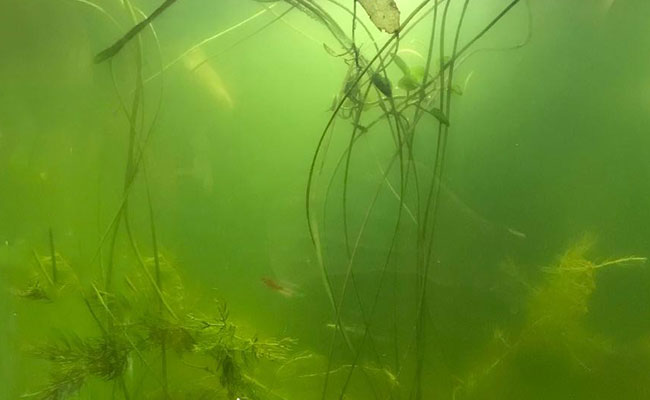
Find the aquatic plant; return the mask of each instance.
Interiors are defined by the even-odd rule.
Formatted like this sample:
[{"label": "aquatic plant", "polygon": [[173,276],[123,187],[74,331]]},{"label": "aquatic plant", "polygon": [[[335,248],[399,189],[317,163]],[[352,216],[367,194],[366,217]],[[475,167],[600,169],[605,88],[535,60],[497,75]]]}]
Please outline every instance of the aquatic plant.
[{"label": "aquatic plant", "polygon": [[[69,287],[65,297],[74,298],[86,306],[87,315],[94,323],[99,336],[82,337],[73,331],[51,338],[41,345],[35,346],[30,353],[51,363],[49,382],[39,390],[25,395],[45,400],[62,400],[75,396],[92,377],[110,383],[121,392],[124,399],[158,393],[158,386],[144,390],[136,381],[130,386],[125,375],[128,365],[130,377],[139,373],[143,378],[155,372],[150,360],[160,358],[161,366],[157,381],[161,386],[159,397],[166,399],[174,397],[197,398],[193,382],[169,382],[168,369],[202,369],[210,379],[210,385],[204,388],[202,395],[211,398],[226,392],[229,398],[277,398],[274,394],[253,378],[250,371],[258,361],[281,362],[287,360],[296,341],[289,338],[263,340],[241,335],[238,326],[230,320],[227,305],[221,302],[215,302],[216,315],[212,316],[185,305],[185,288],[176,270],[163,254],[158,253],[145,259],[138,250],[132,262],[141,268],[129,268],[133,272],[124,274],[124,284],[106,291],[95,282],[83,285],[68,262],[54,249],[54,238],[50,238],[52,256],[39,257],[35,251],[36,263],[43,279],[39,277],[25,289],[15,293],[26,299],[55,301],[62,288]],[[157,246],[155,228],[151,219],[151,233],[155,250]],[[167,358],[171,350],[176,356],[174,363]],[[188,356],[201,366],[185,363]],[[41,280],[47,281],[47,287],[41,287]],[[140,366],[140,371],[134,372],[134,365]],[[129,237],[135,249],[134,237]],[[153,219],[152,206],[149,202],[150,212]]]},{"label": "aquatic plant", "polygon": [[107,381],[112,381],[122,376],[127,364],[127,358],[130,351],[128,345],[117,337],[83,338],[73,336],[60,339],[35,348],[32,352],[35,356],[48,361],[52,364],[50,381],[44,388],[37,392],[28,394],[45,400],[54,400],[70,398],[78,393],[89,378],[94,377]]},{"label": "aquatic plant", "polygon": [[[147,375],[153,372],[150,360],[160,358],[166,360],[159,379],[163,386],[163,398],[168,398],[170,392],[192,390],[192,383],[170,382],[167,374],[168,369],[199,368],[212,378],[213,391],[226,391],[230,397],[263,398],[273,395],[264,392],[263,385],[253,379],[250,371],[258,361],[282,362],[287,360],[295,344],[293,339],[261,339],[240,335],[238,326],[232,322],[226,304],[219,302],[215,303],[216,315],[204,314],[195,309],[185,309],[183,302],[183,289],[171,266],[164,262],[165,277],[158,282],[173,289],[161,293],[172,312],[161,313],[159,297],[151,286],[144,283],[137,275],[124,277],[127,284],[122,290],[110,293],[99,290],[95,284],[68,296],[75,296],[85,304],[88,315],[95,323],[99,336],[82,337],[73,331],[46,340],[44,344],[33,346],[31,352],[34,356],[51,362],[50,380],[43,388],[27,395],[41,399],[66,399],[76,395],[91,378],[112,383],[121,389],[124,399],[134,396],[127,384],[125,376],[127,365],[131,366],[130,374],[139,373],[132,370],[134,365],[141,366],[140,374]],[[176,353],[175,366],[166,358],[169,351]],[[154,273],[154,266],[149,262],[146,269]],[[185,358],[192,358],[192,366],[185,364]]]},{"label": "aquatic plant", "polygon": [[[125,275],[122,289],[109,292],[99,289],[95,282],[83,286],[68,262],[53,248],[54,259],[49,256],[36,258],[39,271],[47,283],[45,287],[41,287],[41,278],[36,278],[27,288],[14,293],[26,300],[46,300],[55,304],[66,281],[71,280],[77,283],[65,292],[66,298],[75,298],[86,307],[87,315],[95,324],[98,336],[81,337],[73,329],[44,340],[43,344],[31,346],[31,355],[50,362],[50,378],[47,384],[24,396],[48,400],[60,400],[74,397],[92,378],[112,384],[122,392],[124,398],[130,398],[144,389],[130,388],[125,377],[127,366],[131,366],[130,376],[134,375],[133,366],[138,364],[144,377],[154,371],[149,359],[161,358],[163,365],[158,380],[162,385],[162,398],[170,398],[172,390],[179,397],[185,392],[190,399],[195,389],[192,383],[169,383],[168,368],[202,369],[212,383],[203,389],[205,395],[214,397],[215,393],[227,393],[229,398],[277,398],[250,374],[258,361],[285,362],[296,343],[291,338],[263,339],[241,335],[238,326],[231,321],[227,305],[222,302],[214,302],[215,315],[205,314],[196,309],[187,309],[184,303],[185,294],[183,285],[176,271],[162,254],[145,259],[143,272]],[[47,271],[48,264],[53,269],[57,265],[57,283]],[[171,365],[167,358],[170,351],[176,355],[175,365]],[[72,316],[68,312],[67,319],[84,320],[84,315]],[[201,367],[185,362],[188,357],[195,363],[202,363]],[[153,284],[147,278],[155,274],[157,278]],[[151,388],[150,393],[156,393],[159,389]]]},{"label": "aquatic plant", "polygon": [[[358,375],[372,392],[377,371],[389,379],[391,391],[417,399],[427,398],[423,375],[429,352],[427,346],[431,323],[427,310],[429,277],[436,258],[436,229],[448,134],[453,122],[451,112],[452,94],[458,93],[454,73],[471,54],[469,50],[521,1],[509,0],[498,14],[488,17],[483,28],[461,44],[461,35],[470,1],[423,0],[404,16],[392,0],[379,2],[353,1],[352,7],[333,1],[323,3],[312,0],[259,1],[267,7],[286,4],[285,10],[254,33],[281,19],[290,10],[300,11],[329,31],[336,46],[323,46],[333,57],[347,65],[329,120],[320,134],[308,173],[305,201],[308,230],[314,245],[335,325],[323,379],[322,398],[328,397],[333,371],[344,374],[336,395],[342,399]],[[164,280],[166,264],[157,247],[152,202],[148,195],[151,227],[151,258],[145,259],[130,225],[128,200],[137,176],[147,175],[143,156],[157,117],[154,113],[147,130],[144,121],[144,84],[149,80],[142,76],[143,33],[149,30],[157,41],[152,22],[164,12],[170,12],[174,0],[166,0],[147,17],[128,1],[123,2],[126,13],[131,16],[133,27],[112,45],[97,54],[95,61],[112,63],[116,54],[123,50],[121,61],[132,62],[136,80],[128,99],[121,99],[123,112],[129,124],[127,150],[121,201],[103,235],[91,264],[99,261],[103,277],[86,289],[83,299],[98,327],[106,335],[123,336],[133,357],[138,357],[148,371],[155,369],[143,355],[153,352],[159,354],[159,373],[163,396],[167,397],[171,390],[168,383],[168,350],[205,357],[213,363],[195,365],[217,379],[218,386],[208,390],[223,391],[230,396],[246,391],[245,387],[260,388],[245,371],[251,359],[280,359],[289,346],[287,342],[266,343],[240,337],[227,319],[227,310],[221,310],[218,316],[204,317],[183,308],[176,280]],[[387,187],[396,201],[393,226],[386,232],[390,238],[384,253],[377,286],[367,300],[360,295],[355,277],[360,248],[379,197]],[[376,156],[381,177],[374,192],[366,199],[367,210],[359,221],[352,222],[349,206],[349,192],[354,176],[355,157],[361,150],[361,139],[375,139],[383,132],[392,146],[382,161]],[[387,294],[387,280],[391,277],[396,285],[396,264],[411,270],[416,289],[412,291],[412,310],[397,309],[397,301],[393,302],[391,360],[380,357],[372,332],[380,297]],[[342,229],[335,234],[342,236],[346,253],[343,262],[330,262],[325,244],[330,238],[325,216],[334,179],[341,177],[343,191],[337,199]],[[428,26],[430,34],[422,66],[408,66],[397,56],[404,41],[416,26]],[[116,273],[115,257],[120,239],[127,243],[137,275]],[[349,308],[360,309],[363,333],[358,341],[347,334],[345,312]],[[346,135],[341,151],[330,162],[336,121],[342,118],[351,120],[344,128]],[[411,237],[414,260],[396,260],[395,252],[400,236]],[[397,326],[399,314],[410,315],[414,330],[402,338]],[[227,29],[193,46],[169,64],[161,66],[161,72],[212,38],[220,37]],[[341,268],[345,276],[339,287],[332,286],[331,273]],[[40,283],[24,293],[29,297],[43,297]],[[358,3],[365,10],[374,26],[367,25],[359,14]],[[426,154],[426,172],[415,164],[422,153]],[[129,390],[119,374],[116,378],[125,398]],[[382,44],[377,38],[380,29],[391,35]],[[337,366],[341,343],[347,358]],[[403,223],[407,214],[414,223],[406,229]],[[331,10],[342,12],[345,18],[335,19]],[[395,75],[394,66],[401,70],[401,75]],[[246,395],[254,397],[256,388]],[[127,284],[120,287],[120,278]]]},{"label": "aquatic plant", "polygon": [[50,248],[48,256],[43,256],[33,249],[33,255],[38,268],[34,268],[29,281],[24,288],[14,290],[14,294],[27,299],[51,301],[55,299],[68,288],[76,288],[78,282],[68,262],[55,249],[52,230],[50,228],[49,235]]},{"label": "aquatic plant", "polygon": [[[82,280],[71,266],[56,249],[52,229],[49,236],[49,256],[42,256],[34,252],[37,268],[25,288],[15,292],[20,298],[47,301],[55,304],[63,291],[67,300],[76,300],[83,315],[71,315],[71,311],[58,310],[77,321],[89,320],[94,326],[91,332],[77,332],[70,327],[62,334],[43,340],[44,344],[32,346],[31,354],[50,362],[50,380],[39,389],[23,396],[49,400],[61,400],[74,397],[94,379],[112,387],[113,398],[229,398],[256,399],[279,397],[254,378],[254,367],[259,362],[280,362],[287,359],[295,343],[294,339],[261,339],[243,334],[231,318],[225,303],[219,302],[207,312],[186,305],[184,285],[175,268],[159,250],[152,196],[149,190],[144,156],[156,122],[161,99],[155,107],[148,126],[145,121],[142,41],[138,34],[148,27],[156,41],[155,31],[150,23],[176,0],[167,1],[148,18],[128,0],[123,2],[124,10],[135,26],[116,44],[96,57],[96,61],[109,60],[132,40],[133,46],[124,62],[132,63],[135,74],[134,87],[127,97],[119,97],[121,109],[128,123],[126,157],[120,201],[103,233],[88,265],[98,267],[90,280]],[[142,242],[131,227],[129,200],[138,177],[142,178],[146,195],[150,234],[150,258],[142,248]],[[90,2],[82,1],[110,18],[115,21],[104,9]],[[171,379],[172,373],[189,379]],[[197,369],[204,372],[199,378],[195,377]],[[119,254],[121,264],[119,269],[116,260]]]},{"label": "aquatic plant", "polygon": [[[344,58],[349,67],[340,95],[329,120],[322,132],[313,157],[306,190],[306,210],[309,227],[338,329],[333,335],[332,342],[336,341],[339,333],[349,351],[353,361],[346,380],[338,392],[343,397],[363,351],[372,346],[373,337],[369,333],[386,278],[397,261],[394,252],[400,236],[412,234],[404,227],[403,218],[408,214],[414,222],[415,234],[413,276],[416,282],[414,320],[415,330],[407,349],[401,349],[396,326],[393,346],[394,360],[390,368],[399,380],[414,383],[403,391],[416,399],[426,398],[422,377],[427,356],[428,320],[427,304],[430,269],[435,260],[436,226],[447,139],[451,123],[451,96],[455,91],[454,72],[468,54],[468,50],[510,11],[519,1],[511,1],[469,41],[461,46],[460,35],[469,5],[468,1],[454,3],[459,6],[455,23],[450,22],[452,1],[422,1],[403,20],[398,30],[380,46],[368,29],[363,27],[374,48],[372,57],[364,58],[358,50],[356,26],[364,26],[357,22],[356,7],[352,13],[352,38],[338,39],[344,50]],[[385,252],[385,256],[374,296],[364,305],[358,293],[354,272],[358,250],[378,198],[388,186],[396,200],[394,226]],[[367,210],[355,227],[349,223],[348,196],[353,164],[352,160],[361,138],[369,142],[373,131],[386,131],[392,139],[393,145],[387,164],[379,167],[381,178],[374,193],[367,198]],[[322,254],[325,228],[319,227],[318,220],[324,221],[332,181],[340,174],[342,182],[341,206],[342,236],[348,254],[341,267],[346,275],[335,297],[329,274],[336,265],[327,265]],[[415,26],[422,24],[426,17],[431,17],[429,45],[422,70],[412,71],[397,54],[404,39]],[[315,187],[323,172],[335,121],[340,116],[352,119],[352,128],[343,151],[331,168],[330,180],[325,185],[324,200],[317,208]],[[348,290],[356,306],[362,310],[366,333],[356,347],[347,336],[342,313]],[[394,62],[402,73],[398,86],[407,93],[393,93],[389,68]],[[432,173],[425,178],[416,166],[418,148],[424,151]],[[326,374],[322,398],[327,398],[328,380]],[[367,102],[370,92],[376,93],[377,102]],[[433,117],[433,127],[424,121],[424,114]],[[394,310],[395,317],[405,311]],[[412,376],[402,376],[407,369]]]},{"label": "aquatic plant", "polygon": [[[455,96],[465,91],[457,83],[458,67],[472,55],[471,48],[520,2],[505,2],[500,14],[488,17],[482,29],[467,36],[464,21],[473,4],[468,1],[436,0],[422,2],[399,23],[400,12],[395,2],[352,1],[352,8],[334,1],[318,2],[311,0],[261,1],[267,9],[287,4],[275,18],[255,31],[255,35],[294,9],[303,13],[330,32],[336,45],[322,44],[332,60],[348,66],[337,88],[330,119],[320,135],[310,168],[305,200],[308,225],[331,309],[333,330],[329,351],[319,371],[291,370],[293,378],[321,380],[311,388],[316,398],[351,398],[358,393],[372,393],[377,398],[434,398],[427,375],[437,338],[431,310],[432,278],[438,258],[440,199],[443,192],[446,148],[450,130],[459,118],[451,111]],[[86,318],[95,324],[93,335],[70,332],[33,349],[35,355],[51,362],[51,380],[33,396],[57,400],[74,396],[93,378],[113,386],[113,398],[277,398],[272,389],[253,377],[256,362],[280,362],[285,372],[308,356],[290,356],[293,339],[261,339],[241,333],[224,302],[216,302],[206,314],[187,304],[182,281],[172,264],[158,248],[153,203],[146,184],[151,237],[143,240],[132,230],[129,210],[133,211],[129,200],[139,178],[147,180],[145,150],[157,118],[144,114],[144,84],[203,44],[254,18],[257,14],[189,48],[149,78],[142,77],[142,50],[146,33],[156,38],[152,23],[176,1],[166,0],[148,17],[125,0],[125,10],[132,18],[133,28],[95,58],[97,62],[133,62],[136,80],[128,96],[119,100],[129,126],[122,196],[89,264],[100,268],[93,281],[81,283],[63,257],[55,250],[52,232],[47,256],[36,254],[35,275],[16,294],[25,299],[55,302],[65,291],[86,307]],[[566,364],[586,371],[608,351],[606,340],[586,330],[582,322],[596,287],[595,275],[602,269],[645,260],[639,256],[595,263],[587,256],[592,243],[580,241],[546,269],[540,282],[529,285],[523,326],[496,327],[489,350],[477,356],[479,366],[463,375],[452,396],[458,398],[480,397],[497,378],[495,371],[504,369],[540,348],[566,351]],[[362,289],[357,275],[378,203],[386,193],[394,206],[386,236],[390,239],[372,249],[381,257],[375,287]],[[429,27],[430,37],[420,64],[409,64],[399,55],[414,26]],[[356,177],[373,171],[357,163],[360,154],[373,156],[378,173],[375,190],[351,195]],[[407,270],[413,283],[404,302],[397,293],[398,273]],[[341,258],[327,245],[341,238],[344,250]],[[389,345],[378,343],[377,331],[391,334]],[[359,14],[358,3],[369,14],[372,26]],[[333,208],[341,227],[327,222]],[[350,18],[335,19],[328,6]],[[401,244],[415,257],[397,254]],[[378,29],[392,34],[382,44]],[[334,283],[333,274],[342,271],[344,278]],[[390,10],[378,11],[375,7],[382,2]],[[177,379],[196,374],[200,379]],[[118,255],[128,260],[119,266]]]},{"label": "aquatic plant", "polygon": [[[611,343],[611,339],[590,329],[585,320],[589,307],[590,298],[597,289],[596,274],[603,269],[642,265],[647,261],[647,257],[631,256],[605,260],[596,264],[590,257],[596,242],[594,236],[586,234],[570,246],[549,266],[541,268],[543,275],[541,282],[536,285],[526,285],[527,297],[527,308],[524,320],[521,324],[509,327],[495,328],[493,338],[483,356],[477,356],[477,367],[460,380],[454,392],[453,399],[465,399],[488,398],[501,390],[501,386],[512,385],[513,380],[506,378],[517,371],[527,369],[526,365],[549,357],[554,359],[553,368],[563,373],[584,374],[588,375],[615,359],[621,360],[622,355],[617,353]],[[518,381],[527,379],[519,376]]]},{"label": "aquatic plant", "polygon": [[[382,369],[393,372],[397,379],[414,382],[413,387],[403,388],[417,399],[423,398],[422,377],[426,354],[427,322],[427,288],[430,269],[435,259],[435,232],[448,132],[452,124],[451,111],[452,94],[460,92],[454,78],[454,71],[473,54],[468,50],[516,6],[521,0],[508,1],[497,15],[489,17],[483,28],[462,44],[460,40],[464,20],[470,6],[469,1],[425,0],[417,4],[406,16],[395,2],[352,2],[351,8],[334,0],[324,4],[311,0],[259,1],[274,6],[285,3],[288,7],[256,32],[279,20],[290,10],[298,10],[329,31],[337,46],[324,45],[325,51],[348,66],[332,106],[331,115],[319,138],[309,171],[306,190],[306,214],[309,232],[316,250],[319,266],[337,329],[333,334],[330,354],[321,397],[327,397],[330,370],[334,368],[335,350],[339,335],[352,361],[338,395],[343,397],[364,353],[375,345],[370,331],[385,282],[396,262],[394,252],[399,236],[412,234],[403,228],[403,215],[408,214],[414,222],[416,240],[412,249],[417,255],[412,270],[416,282],[414,319],[415,328],[413,352],[399,348],[397,333],[393,339],[394,362],[390,366],[371,354],[367,355]],[[386,250],[375,295],[367,303],[358,293],[354,270],[358,251],[379,196],[386,187],[390,188],[396,202],[394,224]],[[361,138],[369,140],[378,136],[377,132],[385,132],[394,144],[384,165],[378,160],[381,177],[376,190],[368,199],[367,211],[356,225],[350,223],[348,196],[355,158]],[[323,243],[329,240],[329,231],[323,223],[334,179],[341,176],[342,192],[339,199],[343,241],[347,256],[340,265],[329,264]],[[428,25],[430,32],[428,48],[423,49],[423,66],[410,68],[397,56],[402,44],[416,26]],[[362,321],[365,331],[360,341],[356,343],[348,336],[343,315],[350,293],[355,307],[362,310]],[[128,41],[168,5],[168,0],[149,17],[138,23],[112,46],[98,55],[98,61],[112,57]],[[332,164],[328,162],[334,135],[335,123],[340,118],[350,119],[342,151]],[[425,149],[429,174],[416,167],[417,148]],[[339,288],[332,287],[331,274],[336,268],[343,269],[345,277]],[[368,26],[359,14],[358,3],[366,11],[375,27]],[[174,62],[213,38],[221,37],[220,32],[190,48]],[[413,378],[401,376],[406,364],[414,365]],[[390,35],[381,45],[377,38],[378,30],[389,31]],[[391,69],[395,63],[403,74],[397,80]],[[339,20],[334,18],[328,7],[347,16]],[[399,81],[398,92],[394,87],[394,81]],[[317,186],[323,177],[325,182],[321,187]]]}]

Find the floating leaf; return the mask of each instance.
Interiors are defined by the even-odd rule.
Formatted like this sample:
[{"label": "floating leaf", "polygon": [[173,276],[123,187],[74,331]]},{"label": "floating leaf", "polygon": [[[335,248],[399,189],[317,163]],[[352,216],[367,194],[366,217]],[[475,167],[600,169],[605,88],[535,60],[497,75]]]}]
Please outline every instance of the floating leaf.
[{"label": "floating leaf", "polygon": [[369,16],[371,20],[377,28],[388,33],[394,33],[399,30],[400,22],[399,23],[400,16],[400,12],[394,0],[359,0],[360,3]]}]

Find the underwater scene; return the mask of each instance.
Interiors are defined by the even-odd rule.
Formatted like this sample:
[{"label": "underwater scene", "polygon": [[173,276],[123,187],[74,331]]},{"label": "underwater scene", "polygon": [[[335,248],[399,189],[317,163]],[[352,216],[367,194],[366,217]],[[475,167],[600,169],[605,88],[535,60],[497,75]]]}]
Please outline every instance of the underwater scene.
[{"label": "underwater scene", "polygon": [[0,399],[397,400],[650,399],[650,131],[650,1],[635,0],[0,0]]}]

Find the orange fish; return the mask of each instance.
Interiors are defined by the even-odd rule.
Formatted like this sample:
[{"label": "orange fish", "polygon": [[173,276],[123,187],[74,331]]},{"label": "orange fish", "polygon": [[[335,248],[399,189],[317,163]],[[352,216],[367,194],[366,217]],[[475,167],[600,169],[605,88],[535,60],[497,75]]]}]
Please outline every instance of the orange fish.
[{"label": "orange fish", "polygon": [[285,285],[281,284],[277,281],[269,277],[262,277],[261,279],[264,284],[270,289],[286,297],[294,297],[294,291]]}]

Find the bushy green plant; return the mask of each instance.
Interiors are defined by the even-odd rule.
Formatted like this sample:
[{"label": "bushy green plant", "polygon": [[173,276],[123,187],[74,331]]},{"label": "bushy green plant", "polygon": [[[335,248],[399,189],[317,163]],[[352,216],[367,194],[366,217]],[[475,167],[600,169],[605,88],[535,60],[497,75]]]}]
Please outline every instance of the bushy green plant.
[{"label": "bushy green plant", "polygon": [[[596,369],[611,368],[612,359],[620,361],[621,355],[614,351],[610,338],[590,329],[585,318],[589,311],[590,299],[597,288],[596,275],[601,269],[626,265],[638,265],[645,262],[647,258],[633,256],[607,260],[597,263],[589,256],[596,244],[592,235],[585,235],[570,246],[551,264],[542,268],[543,280],[537,285],[524,284],[527,290],[526,313],[522,324],[505,328],[495,328],[493,340],[482,355],[477,355],[476,368],[462,379],[454,392],[454,399],[474,399],[491,398],[485,393],[515,393],[511,385],[547,379],[544,375],[552,375],[559,379],[572,375],[575,382],[588,381]],[[552,366],[553,374],[542,369]],[[543,389],[530,388],[526,389],[538,392]],[[525,376],[528,370],[538,372],[531,372],[532,376]],[[510,386],[509,391],[500,388]],[[514,268],[511,261],[509,267]]]},{"label": "bushy green plant", "polygon": [[[128,365],[133,376],[154,374],[163,385],[163,394],[159,393],[157,388],[144,388],[145,397],[178,398],[192,398],[196,386],[201,386],[204,393],[212,393],[211,398],[218,398],[225,393],[228,398],[267,398],[272,395],[264,390],[264,386],[253,378],[253,370],[258,361],[282,362],[287,360],[295,341],[291,339],[261,339],[241,334],[239,328],[231,319],[227,304],[215,301],[212,314],[186,308],[182,282],[173,267],[159,254],[159,262],[154,264],[153,258],[145,261],[145,271],[125,277],[126,285],[109,293],[99,289],[97,284],[91,283],[84,290],[77,284],[76,290],[66,294],[85,304],[88,315],[95,322],[97,335],[83,337],[72,328],[60,335],[44,339],[46,343],[32,347],[33,355],[50,363],[50,380],[39,389],[26,396],[46,400],[61,400],[74,397],[92,379],[114,384],[120,390],[124,398],[131,398],[130,392],[135,389],[126,384],[125,373]],[[50,279],[43,279],[49,282],[47,287],[41,287],[40,280],[34,280],[25,289],[15,292],[24,299],[56,301],[56,297],[47,293],[57,287]],[[208,385],[197,382],[178,382],[168,375],[168,370],[198,369],[203,371]],[[156,264],[163,271],[157,284],[146,284],[142,275],[154,274]],[[65,265],[71,270],[68,263],[59,255],[59,265]],[[160,371],[153,364],[154,360],[162,360]],[[45,277],[52,277],[39,267]],[[176,356],[172,359],[169,355],[170,351]],[[52,260],[39,259],[39,263]]]}]

